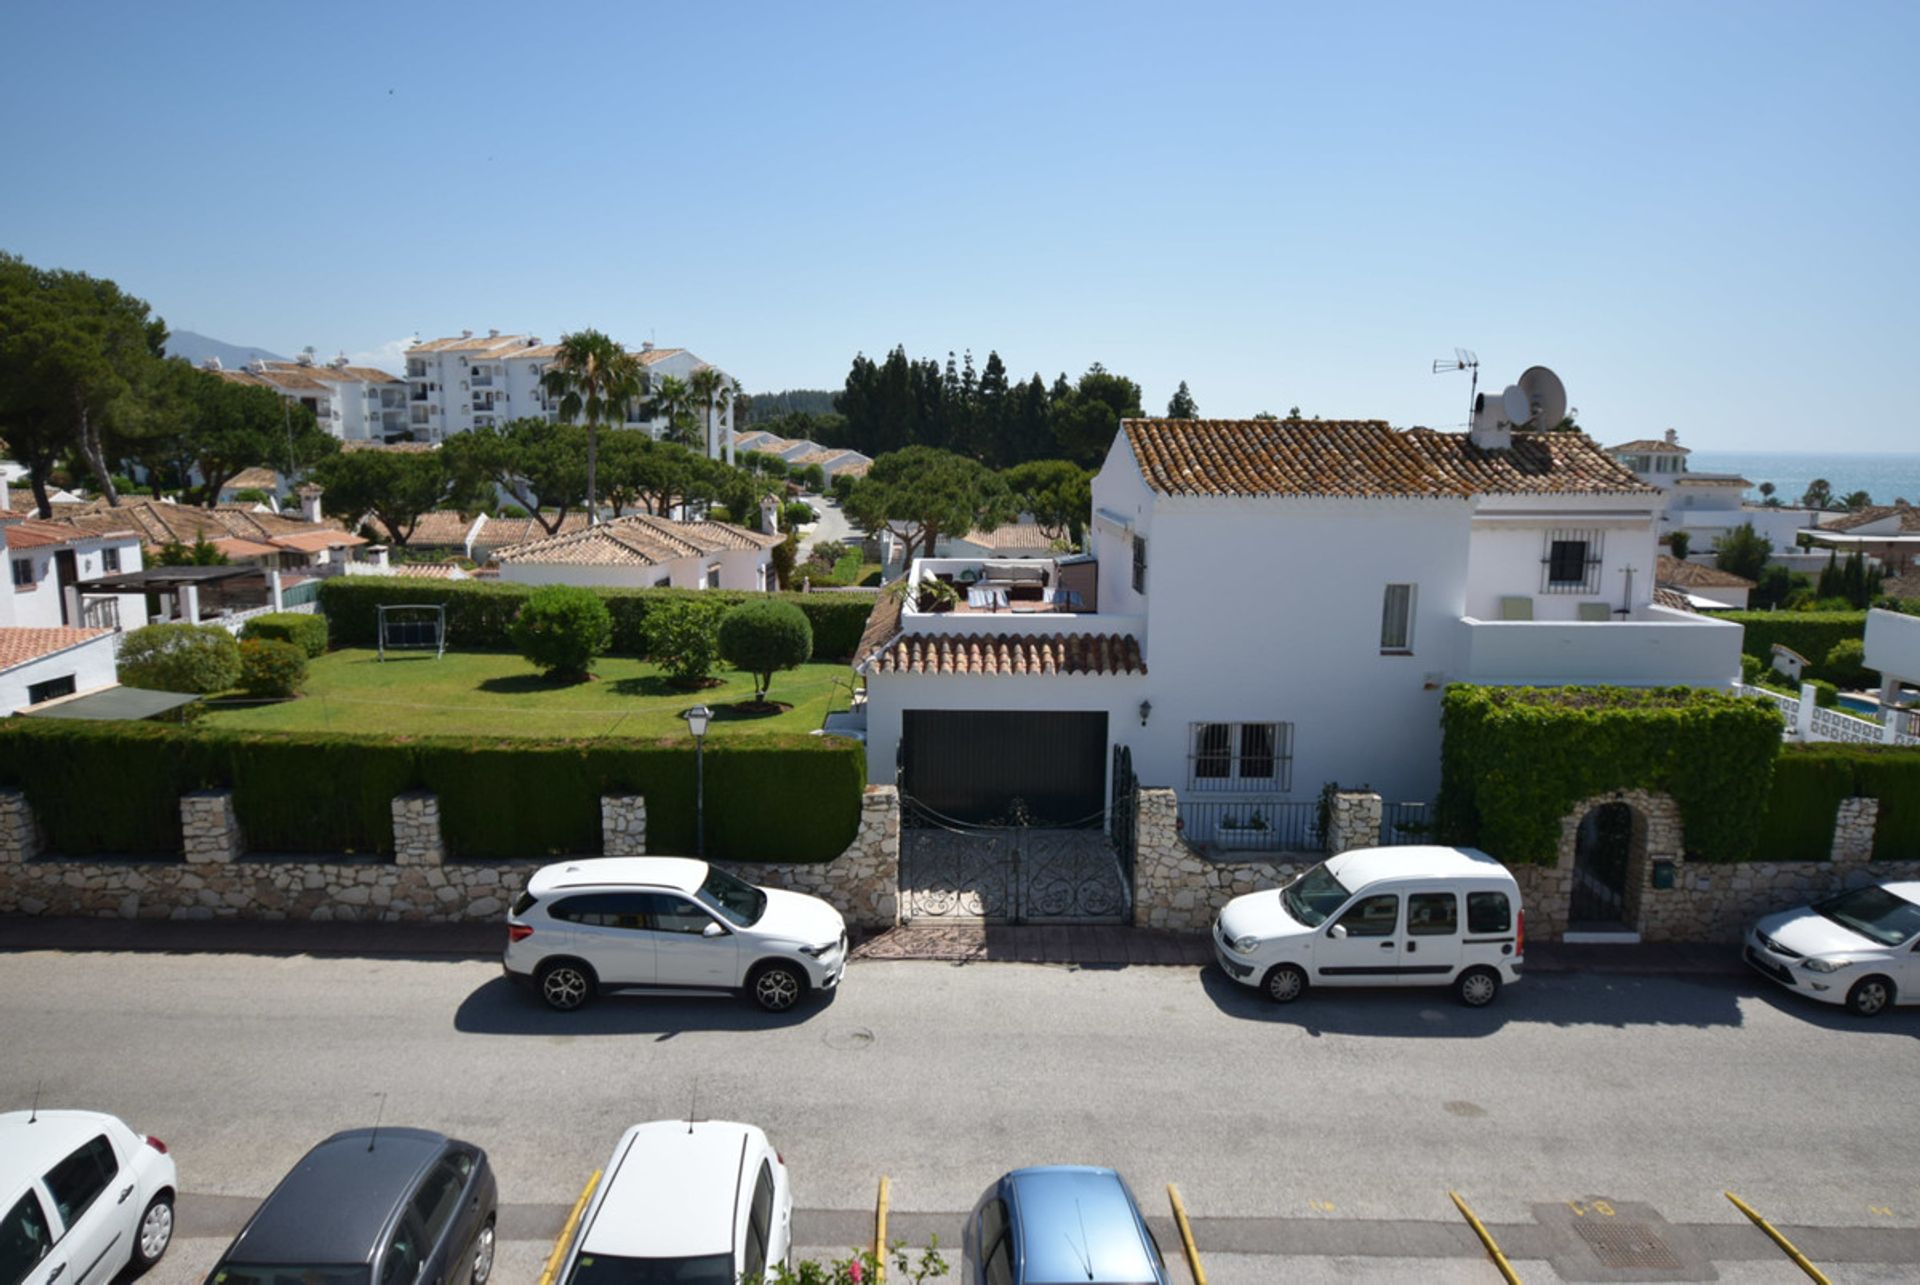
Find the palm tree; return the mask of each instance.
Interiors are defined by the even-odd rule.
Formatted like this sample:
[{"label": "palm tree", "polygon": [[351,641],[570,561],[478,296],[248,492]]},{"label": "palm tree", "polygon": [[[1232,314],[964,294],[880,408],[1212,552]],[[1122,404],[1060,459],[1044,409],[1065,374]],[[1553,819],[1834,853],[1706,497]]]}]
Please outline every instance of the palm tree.
[{"label": "palm tree", "polygon": [[1845,497],[1841,502],[1846,509],[1857,512],[1872,506],[1872,501],[1868,492],[1864,490],[1856,490]]},{"label": "palm tree", "polygon": [[724,417],[731,403],[734,389],[733,381],[716,367],[704,365],[690,376],[689,389],[696,403],[703,409],[706,428],[706,451],[711,456],[732,462],[732,445],[730,439],[725,445],[725,450],[717,455],[714,433],[714,418],[716,413]]},{"label": "palm tree", "polygon": [[624,416],[627,405],[640,395],[641,371],[636,358],[603,332],[588,330],[564,336],[550,365],[540,380],[545,391],[560,398],[559,412],[563,421],[570,423],[584,415],[588,430],[587,479],[587,511],[589,524],[597,524],[597,472],[598,432],[602,425]]},{"label": "palm tree", "polygon": [[693,393],[687,382],[673,376],[665,376],[659,380],[648,403],[650,417],[667,419],[668,423],[665,435],[668,439],[690,446],[694,445],[692,431]]}]

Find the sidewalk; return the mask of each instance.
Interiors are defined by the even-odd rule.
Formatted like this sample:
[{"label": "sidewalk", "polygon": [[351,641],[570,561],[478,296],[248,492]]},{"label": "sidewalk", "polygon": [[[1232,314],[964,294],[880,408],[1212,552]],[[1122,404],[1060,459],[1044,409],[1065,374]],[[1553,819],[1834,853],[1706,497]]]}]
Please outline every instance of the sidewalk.
[{"label": "sidewalk", "polygon": [[[227,920],[137,920],[0,916],[0,953],[33,950],[210,953],[415,958],[497,958],[505,942],[500,923],[406,923]],[[1207,936],[1113,926],[1055,925],[984,925],[975,923],[897,928],[860,938],[853,952],[854,959],[1076,964],[1085,967],[1202,965],[1213,957]],[[1730,944],[1572,945],[1535,942],[1526,954],[1528,972],[1676,976],[1745,975],[1738,947]]]}]

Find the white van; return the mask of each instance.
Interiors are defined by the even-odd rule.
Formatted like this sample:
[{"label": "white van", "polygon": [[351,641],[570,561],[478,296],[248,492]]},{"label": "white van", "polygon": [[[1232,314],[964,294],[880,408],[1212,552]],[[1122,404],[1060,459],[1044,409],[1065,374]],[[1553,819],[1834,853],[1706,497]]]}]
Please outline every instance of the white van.
[{"label": "white van", "polygon": [[1491,1003],[1503,984],[1518,981],[1523,961],[1524,917],[1518,885],[1510,871],[1485,853],[1469,848],[1408,846],[1349,850],[1312,868],[1284,889],[1236,897],[1221,910],[1214,927],[1215,956],[1228,975],[1284,1004],[1313,986],[1452,985],[1464,1004],[1477,1007]]}]

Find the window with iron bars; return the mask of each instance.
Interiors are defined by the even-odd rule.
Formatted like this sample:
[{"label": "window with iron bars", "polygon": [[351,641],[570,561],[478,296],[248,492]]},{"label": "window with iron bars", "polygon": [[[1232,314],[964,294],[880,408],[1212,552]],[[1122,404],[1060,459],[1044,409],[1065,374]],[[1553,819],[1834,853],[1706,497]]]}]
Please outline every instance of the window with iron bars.
[{"label": "window with iron bars", "polygon": [[1598,592],[1602,560],[1602,532],[1595,530],[1556,530],[1547,532],[1542,560],[1542,594],[1593,594]]},{"label": "window with iron bars", "polygon": [[1132,538],[1132,587],[1135,592],[1144,594],[1146,590],[1147,562],[1147,543],[1145,537],[1135,534]]},{"label": "window with iron bars", "polygon": [[1215,723],[1197,722],[1190,725],[1189,788],[1201,791],[1255,791],[1284,792],[1291,789],[1293,727],[1288,723]]}]

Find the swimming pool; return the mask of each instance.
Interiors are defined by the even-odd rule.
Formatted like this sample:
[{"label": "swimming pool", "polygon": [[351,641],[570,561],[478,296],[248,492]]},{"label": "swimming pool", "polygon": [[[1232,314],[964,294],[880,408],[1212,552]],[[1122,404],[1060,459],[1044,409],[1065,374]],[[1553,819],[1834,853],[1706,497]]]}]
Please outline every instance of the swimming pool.
[{"label": "swimming pool", "polygon": [[1879,712],[1879,703],[1864,698],[1847,695],[1841,695],[1837,697],[1837,704],[1843,708],[1876,719]]}]

